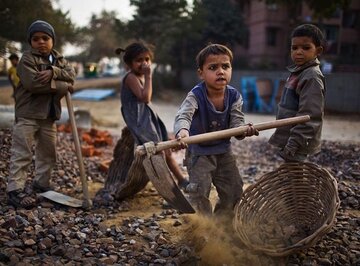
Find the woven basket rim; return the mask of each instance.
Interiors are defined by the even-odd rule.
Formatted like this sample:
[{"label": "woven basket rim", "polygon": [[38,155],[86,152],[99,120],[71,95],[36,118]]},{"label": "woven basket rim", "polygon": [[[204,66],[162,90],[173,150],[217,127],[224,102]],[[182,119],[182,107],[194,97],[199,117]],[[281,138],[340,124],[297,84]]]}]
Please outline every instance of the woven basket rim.
[{"label": "woven basket rim", "polygon": [[[316,164],[308,162],[297,162],[295,163],[284,163],[277,168],[261,176],[257,182],[251,185],[244,190],[242,197],[240,201],[235,208],[235,216],[233,222],[233,226],[241,241],[249,248],[256,251],[265,253],[271,256],[285,256],[302,249],[310,247],[329,231],[335,222],[336,213],[340,205],[340,201],[338,193],[337,182],[330,172]],[[289,171],[295,168],[301,168],[309,171],[313,171],[317,173],[321,173],[321,177],[331,189],[332,193],[329,202],[330,210],[322,224],[314,232],[291,245],[283,247],[271,247],[268,245],[260,245],[257,243],[253,243],[248,237],[245,226],[240,228],[239,224],[243,226],[243,223],[238,221],[240,219],[241,213],[249,213],[251,209],[249,206],[251,199],[246,197],[259,196],[263,190],[264,185],[269,186],[273,185],[271,177],[281,172],[282,173]],[[291,175],[287,178],[293,178]],[[259,199],[263,201],[264,197]],[[252,215],[250,219],[254,219]],[[256,200],[253,197],[252,200]]]}]

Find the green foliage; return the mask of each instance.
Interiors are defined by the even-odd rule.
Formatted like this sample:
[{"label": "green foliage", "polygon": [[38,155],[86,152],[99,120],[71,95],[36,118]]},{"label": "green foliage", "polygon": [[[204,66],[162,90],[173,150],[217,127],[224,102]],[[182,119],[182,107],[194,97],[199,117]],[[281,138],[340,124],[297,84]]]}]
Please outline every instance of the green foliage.
[{"label": "green foliage", "polygon": [[[155,62],[163,66],[170,65],[175,73],[181,68],[184,55],[184,51],[183,47],[184,43],[184,38],[187,38],[188,22],[189,12],[186,0],[159,0],[155,1],[149,0],[130,0],[131,5],[135,7],[136,11],[133,19],[128,23],[129,35],[132,41],[135,40],[141,40],[155,47]],[[165,73],[156,73],[160,77],[164,77],[168,75]],[[159,87],[165,85],[159,77]],[[174,82],[176,83],[176,78],[174,78]],[[166,77],[166,81],[170,78]]]},{"label": "green foliage", "polygon": [[184,64],[188,66],[195,66],[195,59],[196,55],[203,47],[209,43],[220,43],[226,45],[232,49],[234,45],[243,43],[247,37],[247,29],[243,21],[242,14],[239,6],[233,3],[233,1],[227,0],[220,1],[214,0],[195,0],[193,3],[193,9],[188,24],[188,35],[185,41],[185,46],[187,57]]},{"label": "green foliage", "polygon": [[[99,15],[93,15],[88,26],[78,29],[72,24],[68,13],[54,8],[52,4],[55,0],[0,0],[0,50],[6,47],[10,49],[9,41],[21,42],[26,44],[26,32],[29,25],[35,20],[40,19],[45,20],[53,25],[57,36],[56,48],[60,49],[66,41],[85,47],[84,52],[76,57],[82,61],[97,61],[104,56],[113,57],[115,47],[124,47],[133,40],[143,40],[155,46],[155,62],[162,66],[170,65],[175,80],[181,68],[190,66],[195,69],[195,57],[199,50],[203,48],[208,42],[225,44],[231,48],[238,44],[246,43],[247,29],[242,19],[243,9],[252,2],[248,0],[193,0],[191,6],[187,4],[191,1],[183,0],[130,0],[131,5],[135,7],[136,11],[134,17],[127,23],[116,18],[116,12],[108,12],[104,11]],[[287,6],[289,12],[290,24],[295,24],[296,17],[294,16],[305,1],[313,12],[315,17],[319,19],[330,17],[337,9],[346,9],[350,4],[352,0],[257,0],[272,4],[276,3]],[[240,65],[246,65],[246,62],[241,62]]]},{"label": "green foliage", "polygon": [[209,0],[203,0],[201,5],[197,7],[204,10],[201,11],[204,15],[205,21],[203,31],[203,35],[204,41],[210,41],[210,42],[226,44],[226,45],[231,46],[242,41],[245,34],[246,28],[243,21],[242,14],[239,8],[229,0],[225,1]]},{"label": "green foliage", "polygon": [[116,18],[116,12],[112,11],[112,12],[103,11],[99,16],[93,15],[90,20],[89,26],[81,29],[79,33],[78,44],[83,46],[85,48],[83,53],[80,57],[81,61],[92,61],[96,62],[105,57],[115,57],[115,49],[123,44],[127,38],[124,34],[126,32],[125,28],[125,24]]},{"label": "green foliage", "polygon": [[74,40],[75,36],[75,29],[67,13],[64,13],[60,10],[54,9],[50,0],[23,0],[19,1],[9,0],[0,0],[0,39],[6,40],[27,43],[26,37],[27,29],[32,22],[39,19],[47,21],[54,27],[57,38],[56,41],[56,46],[59,50],[65,42],[68,41]]},{"label": "green foliage", "polygon": [[131,5],[134,5],[137,11],[133,18],[128,24],[130,35],[134,40],[143,40],[148,43],[152,44],[156,47],[156,51],[155,55],[157,63],[163,64],[168,63],[173,64],[174,62],[173,58],[174,54],[174,48],[179,39],[183,37],[184,30],[184,26],[188,12],[186,8],[187,4],[186,0],[160,0],[156,1],[148,0],[130,0]]},{"label": "green foliage", "polygon": [[245,28],[240,11],[237,6],[230,0],[216,1],[218,0],[197,0],[193,1],[193,5],[191,9],[185,0],[160,0],[156,1],[148,0],[130,0],[130,3],[136,7],[136,13],[133,19],[128,24],[130,35],[137,40],[143,40],[156,46],[155,57],[156,63],[164,65],[170,64],[175,82],[181,69],[188,65],[195,69],[195,58],[200,49],[201,49],[210,42],[226,44],[231,47],[233,45],[241,42],[245,36]]},{"label": "green foliage", "polygon": [[350,5],[351,1],[352,0],[334,0],[330,1],[326,0],[306,0],[307,5],[309,6],[312,11],[313,9],[314,15],[315,17],[320,19],[324,18],[328,18],[332,16],[336,10],[341,9],[345,9]]}]

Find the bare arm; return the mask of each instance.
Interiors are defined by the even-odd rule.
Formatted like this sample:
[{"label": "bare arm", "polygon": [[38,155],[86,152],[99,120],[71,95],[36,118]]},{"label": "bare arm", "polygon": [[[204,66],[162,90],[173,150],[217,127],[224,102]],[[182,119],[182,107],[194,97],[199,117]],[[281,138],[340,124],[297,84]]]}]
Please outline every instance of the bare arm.
[{"label": "bare arm", "polygon": [[135,74],[131,73],[128,76],[125,82],[126,82],[126,86],[131,89],[131,90],[135,95],[140,102],[148,103],[151,101],[153,88],[152,90],[152,76],[151,72],[150,65],[145,65],[141,68],[144,73],[144,85],[140,80]]}]

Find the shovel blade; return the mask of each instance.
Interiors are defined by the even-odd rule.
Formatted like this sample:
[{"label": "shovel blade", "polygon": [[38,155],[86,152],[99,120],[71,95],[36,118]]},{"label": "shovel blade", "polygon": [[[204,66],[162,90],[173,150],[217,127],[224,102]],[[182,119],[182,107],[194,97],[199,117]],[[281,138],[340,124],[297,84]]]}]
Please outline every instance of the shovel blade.
[{"label": "shovel blade", "polygon": [[195,211],[184,195],[178,187],[172,177],[169,169],[164,158],[161,154],[146,157],[143,161],[143,165],[150,180],[160,195],[173,207],[183,213],[195,213]]},{"label": "shovel blade", "polygon": [[66,195],[53,191],[49,190],[51,191],[44,192],[39,194],[39,195],[57,203],[68,206],[78,208],[78,207],[82,207],[83,203],[83,201]]}]

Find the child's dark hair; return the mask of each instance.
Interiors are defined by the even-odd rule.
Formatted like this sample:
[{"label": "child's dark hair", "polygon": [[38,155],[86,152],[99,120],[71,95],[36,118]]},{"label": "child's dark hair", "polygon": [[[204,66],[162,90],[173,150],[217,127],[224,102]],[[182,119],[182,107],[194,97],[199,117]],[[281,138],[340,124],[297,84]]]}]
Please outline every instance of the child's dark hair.
[{"label": "child's dark hair", "polygon": [[312,39],[316,47],[317,47],[321,46],[325,48],[325,38],[323,34],[320,29],[316,26],[312,24],[303,24],[299,26],[298,26],[293,30],[291,34],[291,38],[296,37],[308,37]]},{"label": "child's dark hair", "polygon": [[17,54],[12,54],[9,56],[9,60],[17,59],[18,61],[19,58]]},{"label": "child's dark hair", "polygon": [[130,65],[133,59],[137,57],[139,54],[147,52],[151,55],[150,56],[151,60],[153,60],[153,53],[150,47],[141,42],[134,42],[126,47],[125,49],[119,48],[118,47],[115,51],[115,53],[120,55],[122,52],[124,53],[123,58],[124,62],[128,65]]},{"label": "child's dark hair", "polygon": [[196,61],[198,69],[202,70],[204,63],[206,59],[209,55],[222,55],[224,54],[229,56],[231,64],[233,60],[233,55],[230,49],[223,45],[219,44],[209,44],[198,53],[196,57]]}]

